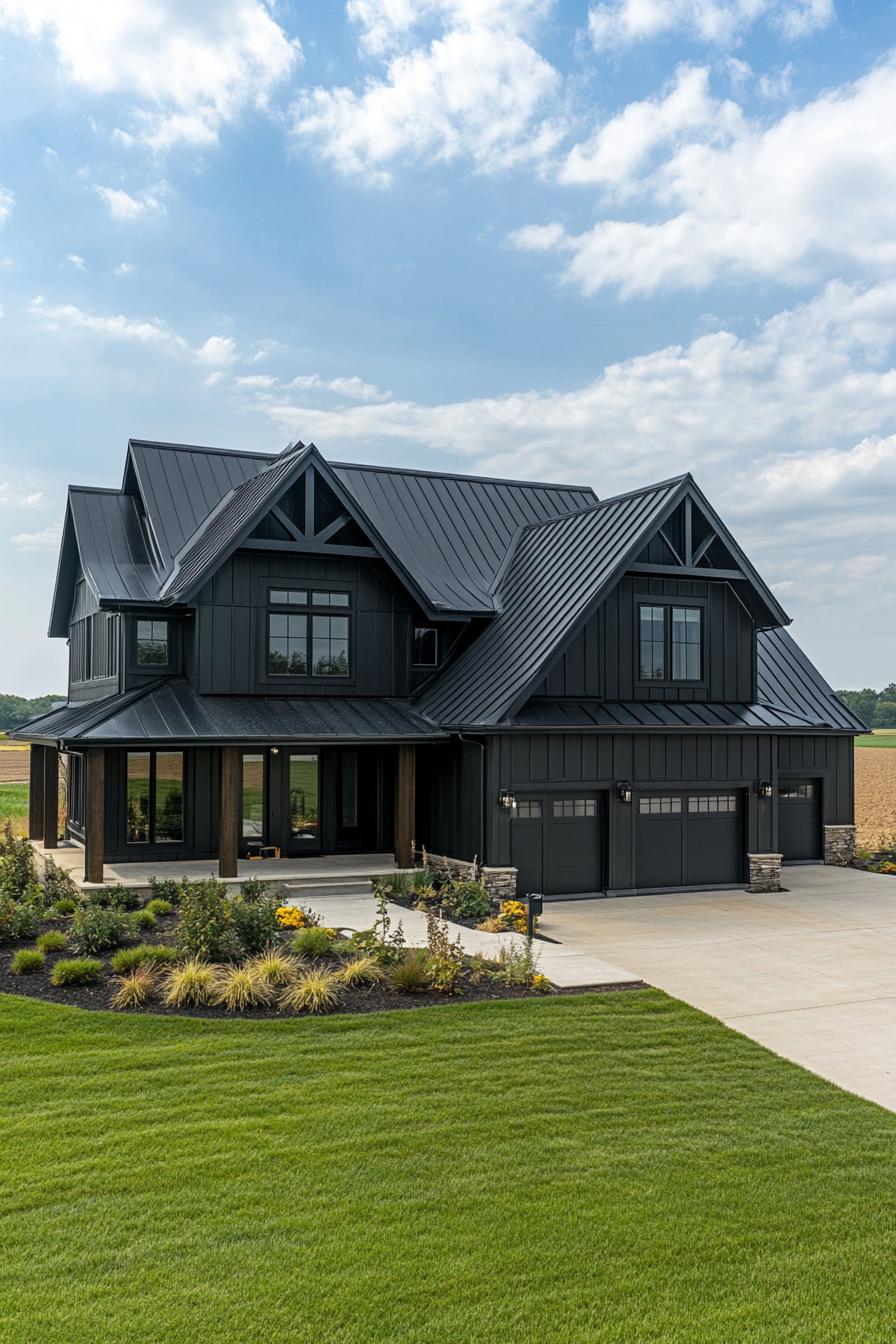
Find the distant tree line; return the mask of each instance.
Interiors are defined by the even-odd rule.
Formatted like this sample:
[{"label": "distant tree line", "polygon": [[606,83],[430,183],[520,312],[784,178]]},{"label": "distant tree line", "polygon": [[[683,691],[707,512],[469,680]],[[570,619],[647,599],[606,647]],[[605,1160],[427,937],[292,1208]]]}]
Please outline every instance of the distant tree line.
[{"label": "distant tree line", "polygon": [[34,718],[49,711],[55,704],[65,701],[66,697],[60,694],[50,694],[29,699],[14,695],[0,694],[0,731],[9,731]]},{"label": "distant tree line", "polygon": [[889,684],[879,692],[868,688],[856,691],[840,690],[836,692],[840,699],[871,728],[896,728],[896,682]]}]

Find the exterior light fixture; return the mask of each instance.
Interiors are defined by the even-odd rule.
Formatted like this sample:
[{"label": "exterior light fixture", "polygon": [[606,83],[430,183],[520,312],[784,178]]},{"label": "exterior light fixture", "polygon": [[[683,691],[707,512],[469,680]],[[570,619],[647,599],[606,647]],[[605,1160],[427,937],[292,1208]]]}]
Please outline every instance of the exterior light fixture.
[{"label": "exterior light fixture", "polygon": [[763,780],[759,782],[758,791],[758,796],[765,798],[771,798],[773,795],[773,787],[771,781]]},{"label": "exterior light fixture", "polygon": [[499,792],[498,801],[500,807],[508,811],[514,811],[517,805],[517,799],[511,790],[503,789]]},{"label": "exterior light fixture", "polygon": [[623,781],[616,784],[618,801],[627,804],[631,804],[633,796],[633,791],[632,784],[627,781]]},{"label": "exterior light fixture", "polygon": [[271,748],[271,754],[275,756],[279,754],[279,748],[275,746]]}]

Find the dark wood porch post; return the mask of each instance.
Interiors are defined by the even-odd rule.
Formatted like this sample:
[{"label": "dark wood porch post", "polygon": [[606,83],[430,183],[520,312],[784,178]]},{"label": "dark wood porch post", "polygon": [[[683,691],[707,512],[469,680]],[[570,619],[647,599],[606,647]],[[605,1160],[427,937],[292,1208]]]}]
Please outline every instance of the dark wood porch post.
[{"label": "dark wood porch post", "polygon": [[221,750],[221,769],[219,799],[219,878],[232,878],[237,876],[239,827],[238,822],[240,753],[238,747],[224,746]]},{"label": "dark wood porch post", "polygon": [[33,743],[30,748],[29,775],[29,840],[42,840],[44,832],[43,819],[44,797],[44,747]]},{"label": "dark wood porch post", "polygon": [[104,816],[105,788],[105,749],[91,747],[86,754],[85,863],[85,882],[102,884],[104,876],[105,823]]},{"label": "dark wood porch post", "polygon": [[395,812],[395,861],[398,866],[404,868],[412,867],[414,861],[416,783],[416,747],[412,745],[402,745],[398,747],[397,760]]},{"label": "dark wood porch post", "polygon": [[58,848],[58,803],[59,781],[59,753],[55,747],[44,747],[43,793],[43,842],[45,850]]}]

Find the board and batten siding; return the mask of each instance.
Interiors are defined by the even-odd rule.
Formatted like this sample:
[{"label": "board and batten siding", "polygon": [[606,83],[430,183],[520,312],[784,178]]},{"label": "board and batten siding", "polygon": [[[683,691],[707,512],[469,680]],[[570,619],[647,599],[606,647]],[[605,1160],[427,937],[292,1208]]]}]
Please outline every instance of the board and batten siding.
[{"label": "board and batten siding", "polygon": [[[643,700],[731,702],[750,703],[755,699],[756,669],[754,621],[727,582],[626,575],[564,651],[533,695],[550,698],[575,697],[598,697],[613,701]],[[699,685],[678,685],[670,681],[651,684],[638,680],[638,605],[653,599],[695,601],[704,608],[704,679]]]},{"label": "board and batten siding", "polygon": [[822,782],[822,819],[824,824],[853,824],[855,819],[854,810],[854,793],[855,743],[851,736],[818,735],[781,736],[778,740],[778,775],[811,779],[820,778]]}]

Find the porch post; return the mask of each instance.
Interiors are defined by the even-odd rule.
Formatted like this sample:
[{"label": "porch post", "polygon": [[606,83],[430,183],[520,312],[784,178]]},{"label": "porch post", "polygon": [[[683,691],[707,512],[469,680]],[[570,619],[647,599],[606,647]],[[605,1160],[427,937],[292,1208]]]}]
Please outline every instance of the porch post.
[{"label": "porch post", "polygon": [[399,745],[397,755],[395,814],[395,860],[398,867],[413,867],[414,857],[416,782],[416,745]]},{"label": "porch post", "polygon": [[221,768],[219,798],[219,878],[232,878],[237,876],[238,850],[238,810],[240,753],[238,747],[224,746],[221,750]]},{"label": "porch post", "polygon": [[90,747],[86,754],[85,857],[85,882],[102,884],[104,876],[104,852],[105,830],[104,813],[105,791],[105,752],[103,748]]},{"label": "porch post", "polygon": [[55,747],[44,747],[43,789],[43,842],[45,850],[58,848],[58,803],[59,781],[59,753]]},{"label": "porch post", "polygon": [[44,774],[44,747],[33,743],[30,747],[29,774],[29,840],[43,840]]}]

